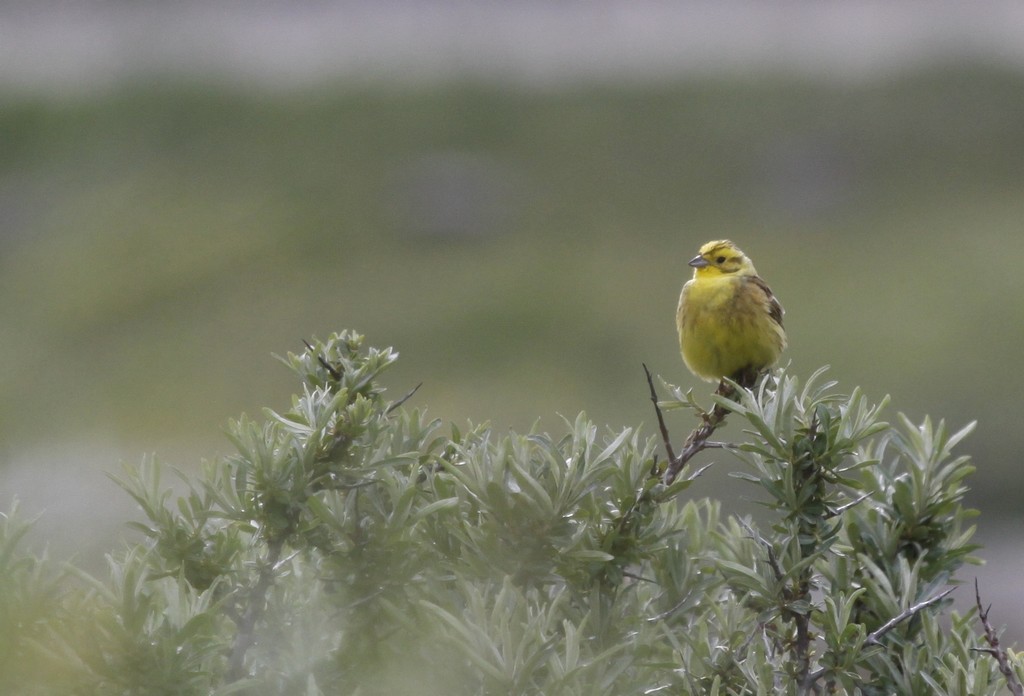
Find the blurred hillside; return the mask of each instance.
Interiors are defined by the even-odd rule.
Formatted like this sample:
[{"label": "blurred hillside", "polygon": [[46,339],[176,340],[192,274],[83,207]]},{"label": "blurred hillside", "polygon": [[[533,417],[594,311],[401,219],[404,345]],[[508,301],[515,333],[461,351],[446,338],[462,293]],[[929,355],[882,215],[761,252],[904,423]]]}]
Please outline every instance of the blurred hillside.
[{"label": "blurred hillside", "polygon": [[[284,403],[293,388],[289,373],[269,356],[302,349],[302,338],[351,327],[403,354],[388,381],[396,398],[421,381],[425,384],[410,403],[449,421],[490,420],[498,427],[559,429],[558,413],[571,418],[580,410],[613,427],[653,423],[641,361],[670,381],[710,392],[686,372],[678,356],[672,316],[688,260],[704,240],[729,237],[748,252],[786,307],[792,366],[806,375],[825,363],[846,389],[861,386],[874,401],[892,393],[894,410],[980,425],[964,447],[979,465],[971,484],[988,525],[1019,522],[1018,454],[1024,447],[1017,406],[1024,379],[1017,368],[1024,336],[1024,72],[960,59],[830,82],[768,71],[711,76],[652,74],[650,79],[564,81],[546,86],[468,76],[416,85],[339,77],[265,91],[206,79],[126,77],[99,89],[57,93],[10,87],[0,110],[0,358],[0,424],[5,444],[1,497],[22,496],[32,509],[78,505],[85,517],[114,491],[98,472],[151,451],[183,467],[228,448],[221,432],[226,419]],[[707,495],[750,496],[725,476],[729,461],[708,477]],[[672,428],[682,438],[691,423],[678,414]]]},{"label": "blurred hillside", "polygon": [[963,69],[931,72],[888,83],[839,88],[786,81],[672,84],[538,93],[474,85],[415,92],[324,87],[285,99],[194,87],[128,88],[108,97],[63,103],[24,100],[1,115],[5,233],[2,274],[4,339],[3,422],[9,444],[109,436],[146,447],[166,441],[215,439],[225,418],[286,396],[289,376],[268,355],[298,349],[304,336],[352,326],[406,354],[392,378],[398,391],[424,380],[420,400],[445,419],[484,418],[523,429],[537,417],[583,410],[616,426],[650,420],[639,364],[645,360],[669,380],[689,382],[676,351],[672,317],[686,262],[707,238],[732,237],[748,251],[786,304],[793,365],[807,371],[829,363],[835,378],[879,396],[890,391],[900,409],[983,424],[973,443],[989,469],[1019,450],[1013,366],[1024,325],[1020,294],[1024,81],[1015,74]]}]

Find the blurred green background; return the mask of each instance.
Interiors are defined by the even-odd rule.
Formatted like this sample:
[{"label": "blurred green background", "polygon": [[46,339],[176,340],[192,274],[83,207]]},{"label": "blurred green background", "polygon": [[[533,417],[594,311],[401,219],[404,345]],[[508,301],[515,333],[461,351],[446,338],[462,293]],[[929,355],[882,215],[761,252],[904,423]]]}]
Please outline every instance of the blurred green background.
[{"label": "blurred green background", "polygon": [[[845,391],[860,385],[873,401],[892,394],[891,413],[944,418],[955,429],[976,418],[979,428],[963,447],[979,467],[971,482],[992,572],[1017,578],[1024,439],[1020,410],[1024,301],[1024,71],[954,59],[858,80],[826,80],[770,73],[585,81],[540,86],[474,77],[408,84],[332,78],[275,90],[202,79],[138,79],[62,95],[7,88],[0,110],[0,327],[1,498],[44,513],[40,533],[57,553],[77,550],[85,566],[108,548],[131,506],[102,473],[150,452],[185,469],[229,449],[221,431],[228,418],[286,405],[295,383],[272,355],[301,350],[303,338],[351,327],[403,354],[387,381],[395,398],[424,382],[410,404],[455,423],[490,421],[498,428],[561,430],[560,418],[584,410],[597,422],[655,432],[641,362],[671,382],[711,393],[684,370],[672,320],[687,261],[707,239],[732,238],[750,255],[786,307],[792,370],[805,376],[826,363]],[[721,497],[743,511],[753,493],[724,474],[738,464],[723,460],[694,494]],[[692,423],[677,411],[669,424],[680,440]]]}]

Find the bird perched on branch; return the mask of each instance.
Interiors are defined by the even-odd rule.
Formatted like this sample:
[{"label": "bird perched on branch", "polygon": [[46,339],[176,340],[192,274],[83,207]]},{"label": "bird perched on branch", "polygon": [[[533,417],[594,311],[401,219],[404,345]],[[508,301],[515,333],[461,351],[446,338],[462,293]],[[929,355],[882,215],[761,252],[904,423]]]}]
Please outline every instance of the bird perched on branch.
[{"label": "bird perched on branch", "polygon": [[683,360],[692,373],[703,379],[713,381],[727,377],[747,388],[752,387],[760,375],[777,361],[787,342],[782,320],[783,308],[765,282],[757,273],[749,258],[734,244],[727,240],[706,242],[688,265],[694,268],[693,278],[682,287],[677,313],[677,323]]}]

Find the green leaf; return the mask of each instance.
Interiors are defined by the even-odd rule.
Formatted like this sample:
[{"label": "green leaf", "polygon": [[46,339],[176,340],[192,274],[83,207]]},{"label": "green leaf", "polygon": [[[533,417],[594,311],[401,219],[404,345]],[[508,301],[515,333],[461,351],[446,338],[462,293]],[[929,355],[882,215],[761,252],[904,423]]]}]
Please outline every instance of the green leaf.
[{"label": "green leaf", "polygon": [[412,521],[417,522],[438,512],[444,510],[457,508],[460,503],[459,498],[455,497],[440,499],[428,504],[417,510],[412,517]]}]

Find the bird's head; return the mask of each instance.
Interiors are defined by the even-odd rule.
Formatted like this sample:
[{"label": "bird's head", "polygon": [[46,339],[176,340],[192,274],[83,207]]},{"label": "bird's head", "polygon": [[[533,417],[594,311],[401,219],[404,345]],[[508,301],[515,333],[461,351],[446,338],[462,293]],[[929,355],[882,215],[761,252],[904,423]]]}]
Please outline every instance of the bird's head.
[{"label": "bird's head", "polygon": [[735,244],[727,240],[720,240],[706,243],[701,247],[698,255],[688,262],[688,265],[694,268],[694,277],[713,277],[725,275],[757,275],[754,267],[749,259]]}]

